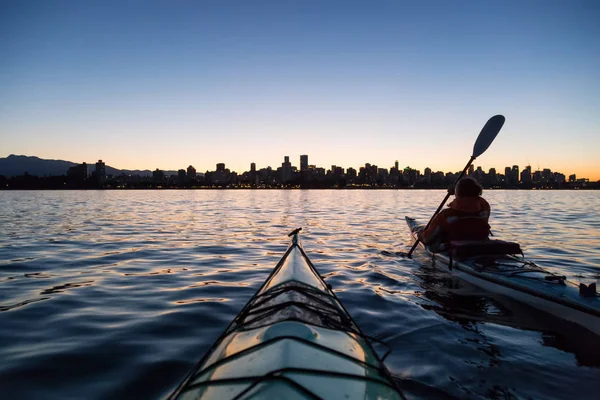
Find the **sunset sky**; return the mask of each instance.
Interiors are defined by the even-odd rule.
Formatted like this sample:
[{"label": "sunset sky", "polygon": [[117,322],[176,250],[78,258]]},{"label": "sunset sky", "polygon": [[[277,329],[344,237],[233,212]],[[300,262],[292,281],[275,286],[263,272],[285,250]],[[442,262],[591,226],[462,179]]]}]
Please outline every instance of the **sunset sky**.
[{"label": "sunset sky", "polygon": [[258,167],[279,166],[287,154],[297,166],[300,154],[308,154],[310,165],[356,167],[368,162],[388,168],[398,159],[401,166],[448,171],[460,171],[468,159],[475,139],[489,117],[503,113],[507,122],[491,148],[475,162],[483,168],[532,165],[599,180],[600,172],[600,1],[399,1],[224,1],[52,1],[0,1],[0,157],[19,154],[80,162],[101,159],[114,168],[177,169],[192,164],[200,171],[213,170],[218,161],[241,173],[254,161]]}]

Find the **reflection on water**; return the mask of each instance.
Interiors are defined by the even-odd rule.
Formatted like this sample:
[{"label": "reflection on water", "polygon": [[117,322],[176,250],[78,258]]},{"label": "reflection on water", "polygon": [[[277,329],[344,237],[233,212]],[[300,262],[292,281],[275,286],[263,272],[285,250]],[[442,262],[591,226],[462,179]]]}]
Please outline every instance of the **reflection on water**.
[{"label": "reflection on water", "polygon": [[[365,333],[385,341],[393,351],[385,361],[410,398],[597,398],[600,375],[600,339],[578,327],[503,298],[499,298],[432,268],[429,259],[421,252],[412,260],[381,254],[409,249],[410,239],[402,217],[406,214],[426,220],[445,193],[438,191],[233,191],[164,191],[0,192],[0,360],[0,392],[7,398],[157,398],[172,390],[250,298],[286,250],[288,230],[302,225],[306,251]],[[600,218],[589,210],[600,210],[598,192],[492,191],[484,194],[492,206],[492,227],[497,237],[520,242],[529,258],[576,281],[593,282],[600,278]]]}]

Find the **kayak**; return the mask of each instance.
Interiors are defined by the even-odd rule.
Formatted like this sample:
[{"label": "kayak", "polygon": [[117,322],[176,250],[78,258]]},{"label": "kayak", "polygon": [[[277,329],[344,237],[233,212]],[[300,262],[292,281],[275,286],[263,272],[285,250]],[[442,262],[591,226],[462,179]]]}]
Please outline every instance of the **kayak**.
[{"label": "kayak", "polygon": [[291,243],[284,255],[263,284],[187,377],[171,395],[171,399],[405,399],[384,363],[383,358],[378,355],[372,345],[373,340],[364,335],[313,265],[304,251],[298,238],[299,228],[290,233]]},{"label": "kayak", "polygon": [[[456,257],[456,253],[450,250],[434,253],[421,242],[421,246],[432,257],[434,267],[445,269],[451,274],[461,279],[490,292],[499,294],[579,325],[600,336],[600,298],[595,291],[595,283],[591,292],[587,286],[582,284],[578,285],[569,281],[563,276],[551,272],[525,259],[523,255],[497,253],[493,254],[480,254],[469,256]],[[414,239],[424,226],[411,217],[405,217],[408,226]],[[488,248],[495,242],[508,243],[494,240],[487,240],[480,242]]]}]

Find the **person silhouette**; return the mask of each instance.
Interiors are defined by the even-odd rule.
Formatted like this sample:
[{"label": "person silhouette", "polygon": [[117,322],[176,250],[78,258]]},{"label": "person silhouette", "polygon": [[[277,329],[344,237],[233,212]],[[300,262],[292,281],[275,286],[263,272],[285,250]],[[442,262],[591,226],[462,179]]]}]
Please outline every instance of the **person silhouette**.
[{"label": "person silhouette", "polygon": [[490,233],[489,218],[491,209],[489,204],[482,196],[482,186],[472,178],[467,177],[458,181],[454,188],[449,189],[450,193],[456,196],[450,204],[433,218],[428,228],[418,233],[420,240],[434,252],[442,251],[447,243],[455,241],[474,240],[483,240],[488,239]]}]

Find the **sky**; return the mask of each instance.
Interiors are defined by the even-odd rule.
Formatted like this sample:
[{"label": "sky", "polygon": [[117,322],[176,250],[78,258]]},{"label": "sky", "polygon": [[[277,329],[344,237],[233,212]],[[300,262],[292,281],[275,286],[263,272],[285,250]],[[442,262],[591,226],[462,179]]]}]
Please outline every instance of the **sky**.
[{"label": "sky", "polygon": [[309,156],[309,164],[357,168],[367,162],[389,169],[398,159],[400,166],[447,171],[460,171],[468,161],[477,135],[490,116],[503,114],[507,122],[490,148],[476,160],[474,165],[502,170],[512,164],[543,168],[600,180],[600,1],[496,1],[380,1],[211,0],[193,1],[117,1],[1,0],[0,5],[0,157],[19,154],[78,162],[102,159],[109,165],[121,169],[180,169],[194,164],[198,171],[213,170],[219,161],[238,173],[249,170],[251,161],[259,168],[280,166],[286,154],[297,167],[301,153]]}]

